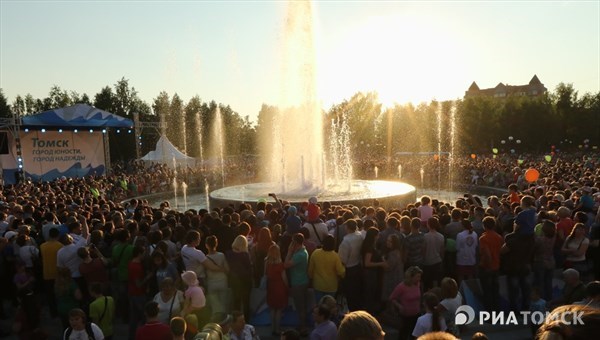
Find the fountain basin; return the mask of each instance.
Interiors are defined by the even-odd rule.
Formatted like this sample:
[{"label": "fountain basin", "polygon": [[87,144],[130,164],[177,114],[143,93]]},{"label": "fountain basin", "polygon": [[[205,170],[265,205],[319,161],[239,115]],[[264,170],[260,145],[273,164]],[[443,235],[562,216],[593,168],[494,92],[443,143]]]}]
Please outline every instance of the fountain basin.
[{"label": "fountain basin", "polygon": [[405,206],[416,201],[416,187],[403,182],[372,180],[351,180],[332,186],[328,186],[327,190],[317,192],[313,190],[297,190],[290,192],[281,193],[281,185],[277,183],[255,183],[226,187],[211,192],[209,197],[210,207],[224,207],[232,204],[237,207],[240,203],[248,203],[254,206],[261,198],[271,202],[274,200],[267,195],[274,192],[281,199],[294,204],[299,204],[307,201],[310,196],[316,196],[320,202],[330,202],[338,205],[351,204],[357,206],[371,206],[376,198],[379,202],[380,206],[388,208]]}]

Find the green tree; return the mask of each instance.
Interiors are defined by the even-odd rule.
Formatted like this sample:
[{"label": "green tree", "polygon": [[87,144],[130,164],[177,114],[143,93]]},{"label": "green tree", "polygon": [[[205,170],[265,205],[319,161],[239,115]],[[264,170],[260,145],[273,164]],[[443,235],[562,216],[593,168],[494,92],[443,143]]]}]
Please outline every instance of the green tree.
[{"label": "green tree", "polygon": [[32,114],[36,112],[36,101],[31,94],[28,93],[24,98],[26,110],[26,114]]},{"label": "green tree", "polygon": [[50,90],[48,97],[50,98],[51,102],[51,108],[60,108],[72,105],[72,101],[67,91],[62,90],[58,85],[53,85]]},{"label": "green tree", "polygon": [[582,144],[588,144],[588,146],[600,146],[600,92],[595,94],[587,93],[577,100],[576,107],[575,116],[571,119],[573,131],[576,131],[576,135],[575,139],[578,143],[585,139],[590,141]]},{"label": "green tree", "polygon": [[381,116],[381,103],[378,102],[377,94],[372,92],[364,94],[359,92],[350,99],[332,107],[326,116],[328,120],[325,125],[326,127],[331,119],[347,119],[348,124],[352,140],[356,143],[353,147],[353,153],[354,159],[363,159],[371,153],[373,148],[377,145],[381,145],[383,140],[376,133],[380,130]]},{"label": "green tree", "polygon": [[169,119],[167,125],[167,135],[169,139],[179,150],[183,152],[187,152],[187,149],[184,131],[185,120],[183,109],[183,102],[176,92],[172,98],[169,107]]},{"label": "green tree", "polygon": [[241,129],[239,134],[240,146],[240,153],[244,155],[251,155],[256,154],[256,131],[254,126],[250,120],[248,114],[242,118]]},{"label": "green tree", "polygon": [[274,120],[280,110],[275,106],[271,106],[266,104],[262,104],[261,109],[258,114],[257,120],[257,124],[255,130],[256,137],[255,140],[255,149],[259,155],[265,156],[271,152],[273,145],[269,140],[272,138],[265,138],[265,136],[273,136]]},{"label": "green tree", "polygon": [[201,131],[201,123],[196,117],[201,114],[202,110],[202,102],[197,95],[190,99],[184,109],[186,122],[187,146],[188,155],[198,158],[200,157],[200,143],[203,131]]},{"label": "green tree", "polygon": [[8,118],[12,117],[12,114],[10,106],[8,105],[8,101],[3,92],[3,88],[0,88],[0,118]]},{"label": "green tree", "polygon": [[94,105],[95,107],[112,113],[115,108],[116,99],[111,87],[105,86],[100,92],[95,95],[94,100]]},{"label": "green tree", "polygon": [[135,103],[139,100],[137,92],[134,87],[129,87],[129,81],[123,77],[114,85],[115,92],[114,99],[114,107],[112,113],[125,117],[131,117],[136,108]]},{"label": "green tree", "polygon": [[70,94],[71,101],[73,105],[76,104],[84,104],[91,105],[90,99],[89,99],[88,95],[84,93],[85,94],[80,95],[77,91],[71,91]]},{"label": "green tree", "polygon": [[[167,92],[163,91],[153,100],[152,108],[154,113],[158,118],[160,122],[161,117],[164,117],[164,121],[165,123],[169,121],[170,101],[170,97]],[[166,130],[164,131],[160,131],[161,134],[166,134]],[[162,128],[167,129],[167,125]]]},{"label": "green tree", "polygon": [[25,102],[23,98],[19,95],[17,95],[17,96],[13,102],[11,111],[16,115],[19,116],[23,116],[26,112]]}]

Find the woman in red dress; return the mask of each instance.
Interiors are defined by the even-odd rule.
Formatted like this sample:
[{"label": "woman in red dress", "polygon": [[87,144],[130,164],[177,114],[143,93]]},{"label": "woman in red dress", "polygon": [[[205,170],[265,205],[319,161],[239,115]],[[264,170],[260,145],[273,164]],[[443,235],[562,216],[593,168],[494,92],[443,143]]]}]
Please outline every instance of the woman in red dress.
[{"label": "woman in red dress", "polygon": [[283,309],[288,306],[288,287],[287,278],[284,265],[281,259],[280,250],[278,246],[274,244],[269,247],[265,261],[265,274],[267,278],[267,304],[270,309],[273,333],[274,337],[280,335],[280,323]]}]

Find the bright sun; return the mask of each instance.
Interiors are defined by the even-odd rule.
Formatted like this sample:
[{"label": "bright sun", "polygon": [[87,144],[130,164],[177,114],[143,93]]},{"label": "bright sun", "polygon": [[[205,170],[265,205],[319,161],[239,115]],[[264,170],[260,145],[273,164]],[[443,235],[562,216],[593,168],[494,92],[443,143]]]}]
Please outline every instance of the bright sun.
[{"label": "bright sun", "polygon": [[384,107],[389,107],[396,103],[412,102],[417,103],[434,99],[442,100],[453,99],[462,95],[464,90],[460,74],[464,72],[463,51],[457,39],[438,22],[404,15],[391,15],[379,17],[374,17],[353,27],[342,30],[340,35],[334,38],[332,42],[323,42],[323,52],[319,55],[320,93],[326,106],[348,98],[358,91],[377,91]]}]

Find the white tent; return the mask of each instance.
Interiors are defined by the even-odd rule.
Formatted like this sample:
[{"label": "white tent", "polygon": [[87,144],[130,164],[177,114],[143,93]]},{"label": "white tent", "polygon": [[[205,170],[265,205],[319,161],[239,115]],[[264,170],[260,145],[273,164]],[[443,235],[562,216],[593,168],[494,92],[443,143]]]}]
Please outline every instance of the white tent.
[{"label": "white tent", "polygon": [[151,151],[140,159],[147,163],[159,163],[166,164],[173,169],[174,165],[175,161],[179,167],[184,167],[188,166],[192,167],[196,165],[196,159],[192,157],[186,155],[180,151],[170,142],[166,136],[162,135],[156,144],[155,150]]}]

